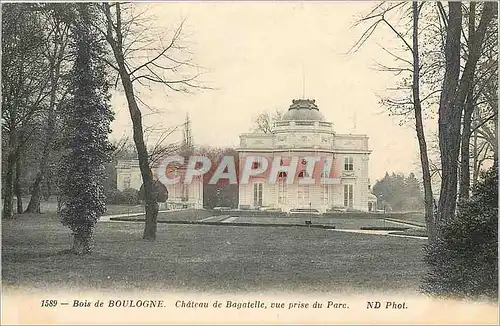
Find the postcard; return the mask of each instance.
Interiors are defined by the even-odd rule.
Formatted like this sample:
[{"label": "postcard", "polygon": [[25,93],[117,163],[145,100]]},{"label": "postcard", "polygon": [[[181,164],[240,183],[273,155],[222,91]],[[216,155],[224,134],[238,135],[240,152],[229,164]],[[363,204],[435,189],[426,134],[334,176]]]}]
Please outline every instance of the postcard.
[{"label": "postcard", "polygon": [[496,2],[221,1],[217,2],[11,2],[2,4],[2,324],[367,324],[498,324],[498,10]]}]

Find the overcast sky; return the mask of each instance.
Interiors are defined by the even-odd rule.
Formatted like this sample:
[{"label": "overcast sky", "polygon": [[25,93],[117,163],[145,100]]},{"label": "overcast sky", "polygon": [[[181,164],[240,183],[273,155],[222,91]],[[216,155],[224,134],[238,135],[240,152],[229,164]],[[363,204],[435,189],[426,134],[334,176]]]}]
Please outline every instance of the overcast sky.
[{"label": "overcast sky", "polygon": [[[372,184],[387,172],[420,173],[418,163],[418,145],[412,125],[398,126],[399,119],[391,117],[379,102],[379,95],[383,95],[386,87],[393,84],[394,76],[374,69],[384,54],[379,45],[394,41],[389,31],[382,29],[359,52],[346,54],[363,32],[363,27],[353,27],[355,20],[372,9],[374,2],[261,2],[161,3],[147,5],[155,15],[154,26],[175,27],[181,19],[186,18],[185,40],[194,56],[195,62],[208,69],[202,78],[205,84],[215,89],[185,94],[158,90],[144,91],[141,96],[147,103],[159,109],[161,113],[145,117],[145,124],[168,127],[183,123],[187,112],[191,117],[194,143],[200,145],[225,146],[238,146],[240,133],[248,132],[256,115],[265,110],[287,110],[293,99],[302,97],[304,75],[305,79],[305,97],[314,99],[327,120],[333,122],[335,132],[368,134],[372,151],[369,168]],[[123,94],[113,95],[112,105],[117,114],[112,136],[117,139],[125,132],[131,132],[130,119]]]}]

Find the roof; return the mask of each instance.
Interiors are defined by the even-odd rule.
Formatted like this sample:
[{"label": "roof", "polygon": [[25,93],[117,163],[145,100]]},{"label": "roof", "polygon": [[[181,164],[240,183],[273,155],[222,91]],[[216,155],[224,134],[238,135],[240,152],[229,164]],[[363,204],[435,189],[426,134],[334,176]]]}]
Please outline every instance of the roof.
[{"label": "roof", "polygon": [[324,116],[319,110],[317,105],[314,100],[306,99],[294,99],[289,109],[283,116],[281,120],[283,121],[298,120],[324,121]]}]

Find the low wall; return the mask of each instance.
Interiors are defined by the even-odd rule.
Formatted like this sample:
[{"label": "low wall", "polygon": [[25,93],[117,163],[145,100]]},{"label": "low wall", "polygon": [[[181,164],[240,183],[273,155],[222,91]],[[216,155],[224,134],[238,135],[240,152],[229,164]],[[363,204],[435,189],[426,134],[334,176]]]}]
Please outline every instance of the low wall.
[{"label": "low wall", "polygon": [[[395,213],[389,212],[385,213],[381,212],[328,212],[321,214],[304,212],[291,214],[285,212],[269,211],[247,210],[223,210],[210,210],[214,216],[217,215],[245,216],[250,217],[286,217],[290,216],[299,217],[312,217],[344,218],[373,219],[382,219],[386,218],[391,219],[407,220],[412,221],[407,217],[410,215],[420,214],[418,213]],[[423,222],[423,213],[421,213],[422,217]]]}]

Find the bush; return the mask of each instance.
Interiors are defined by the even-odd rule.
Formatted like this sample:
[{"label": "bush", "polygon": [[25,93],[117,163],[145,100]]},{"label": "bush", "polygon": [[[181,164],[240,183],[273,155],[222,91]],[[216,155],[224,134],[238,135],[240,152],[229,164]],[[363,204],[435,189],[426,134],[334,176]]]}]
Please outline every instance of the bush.
[{"label": "bush", "polygon": [[[156,193],[156,201],[161,203],[165,203],[167,201],[168,197],[168,191],[166,187],[163,183],[158,180],[155,180],[153,186],[154,184],[154,189]],[[141,200],[145,200],[144,185],[141,185],[141,187],[138,193],[139,199]]]},{"label": "bush", "polygon": [[135,189],[131,188],[126,188],[128,189],[124,189],[121,193],[123,202],[121,203],[126,204],[133,204],[135,205],[140,204],[139,195],[139,191]]},{"label": "bush", "polygon": [[139,196],[139,191],[135,189],[129,188],[122,191],[121,191],[117,189],[110,189],[106,195],[106,202],[109,204],[123,204],[136,205],[140,203]]},{"label": "bush", "polygon": [[120,190],[116,189],[108,189],[106,192],[106,203],[109,204],[115,204],[119,201],[121,200],[121,194]]},{"label": "bush", "polygon": [[494,167],[483,174],[482,181],[474,188],[471,198],[459,205],[459,212],[456,218],[448,220],[440,226],[440,237],[435,243],[425,246],[425,260],[430,268],[428,274],[424,279],[422,290],[429,294],[447,297],[464,298],[497,298],[498,286],[498,169]]}]

